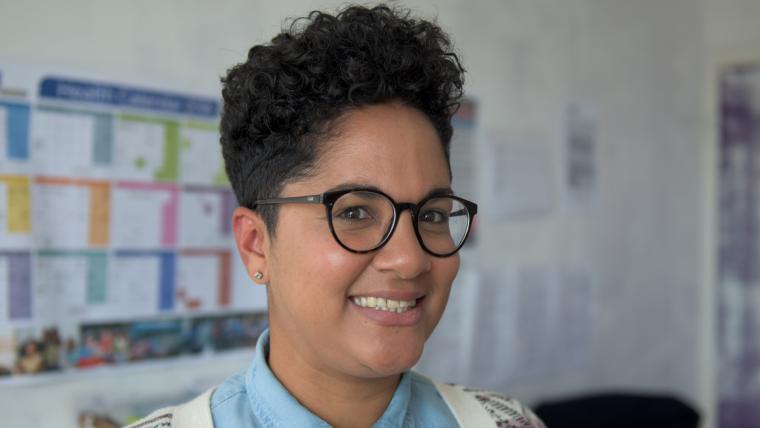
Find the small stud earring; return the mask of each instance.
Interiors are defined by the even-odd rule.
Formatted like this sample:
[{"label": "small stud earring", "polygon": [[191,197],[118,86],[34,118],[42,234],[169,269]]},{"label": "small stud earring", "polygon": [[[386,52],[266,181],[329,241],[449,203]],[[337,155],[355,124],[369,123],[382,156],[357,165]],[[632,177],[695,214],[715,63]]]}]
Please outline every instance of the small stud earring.
[{"label": "small stud earring", "polygon": [[255,279],[259,280],[263,279],[263,274],[261,272],[257,271],[254,275]]}]

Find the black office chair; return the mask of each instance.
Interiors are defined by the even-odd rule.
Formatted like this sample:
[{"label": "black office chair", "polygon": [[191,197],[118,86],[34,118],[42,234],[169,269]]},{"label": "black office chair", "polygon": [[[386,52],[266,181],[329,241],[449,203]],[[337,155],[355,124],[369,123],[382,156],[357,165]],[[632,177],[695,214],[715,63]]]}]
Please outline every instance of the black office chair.
[{"label": "black office chair", "polygon": [[539,404],[535,409],[536,414],[543,420],[548,428],[698,428],[699,414],[687,404],[673,397],[644,395],[621,393],[612,393],[587,396]]}]

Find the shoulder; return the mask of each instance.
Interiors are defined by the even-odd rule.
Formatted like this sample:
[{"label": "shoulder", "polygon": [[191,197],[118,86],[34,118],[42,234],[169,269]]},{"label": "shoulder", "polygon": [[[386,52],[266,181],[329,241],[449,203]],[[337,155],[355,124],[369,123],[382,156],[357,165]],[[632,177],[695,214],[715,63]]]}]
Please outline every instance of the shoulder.
[{"label": "shoulder", "polygon": [[472,395],[494,419],[506,423],[498,426],[501,427],[528,427],[535,428],[544,427],[543,423],[531,409],[515,399],[496,392],[479,389],[475,389],[462,387],[463,393]]},{"label": "shoulder", "polygon": [[456,416],[462,426],[488,426],[484,423],[472,424],[465,422],[470,420],[485,421],[491,421],[488,425],[500,428],[545,428],[543,422],[526,406],[514,399],[497,392],[458,385],[446,384],[432,381]]},{"label": "shoulder", "polygon": [[207,428],[211,428],[214,426],[210,409],[210,400],[215,388],[211,388],[202,394],[187,402],[177,406],[169,407],[157,410],[144,418],[137,421],[124,428],[168,428],[175,427],[180,428],[184,427]]},{"label": "shoulder", "polygon": [[210,404],[212,411],[226,407],[236,400],[247,399],[247,393],[245,383],[245,372],[240,372],[230,377],[217,387],[212,396]]},{"label": "shoulder", "polygon": [[125,428],[166,428],[171,427],[172,423],[174,407],[168,407],[157,410],[145,417],[124,427]]},{"label": "shoulder", "polygon": [[456,419],[451,410],[440,394],[431,380],[411,370],[408,374],[410,386],[410,396],[407,416],[408,420],[406,425],[411,426],[427,426],[448,427],[457,426]]}]

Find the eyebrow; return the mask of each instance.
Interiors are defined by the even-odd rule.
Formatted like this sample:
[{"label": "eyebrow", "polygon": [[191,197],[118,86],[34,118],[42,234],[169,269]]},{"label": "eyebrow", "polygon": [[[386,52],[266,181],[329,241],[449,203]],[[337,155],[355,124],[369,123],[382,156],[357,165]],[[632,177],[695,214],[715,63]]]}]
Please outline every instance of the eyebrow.
[{"label": "eyebrow", "polygon": [[[349,189],[360,188],[377,191],[388,194],[378,187],[370,184],[358,182],[348,182],[346,183],[342,183],[331,188],[327,190],[328,192],[333,191],[345,190]],[[429,191],[422,199],[424,199],[435,196],[446,196],[454,194],[452,188],[447,186],[448,187],[441,187],[435,188]]]}]

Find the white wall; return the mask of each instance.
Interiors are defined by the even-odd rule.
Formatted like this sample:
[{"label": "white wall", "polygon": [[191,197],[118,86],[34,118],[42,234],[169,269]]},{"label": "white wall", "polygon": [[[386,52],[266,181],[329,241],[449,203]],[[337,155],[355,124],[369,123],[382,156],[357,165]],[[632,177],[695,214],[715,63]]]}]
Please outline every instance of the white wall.
[{"label": "white wall", "polygon": [[[712,280],[705,277],[714,243],[706,227],[712,218],[705,188],[710,183],[709,150],[704,141],[704,93],[710,53],[725,46],[760,41],[760,5],[749,0],[578,0],[422,1],[403,2],[427,16],[436,16],[453,36],[466,64],[468,94],[478,101],[478,137],[481,148],[491,135],[538,135],[549,144],[553,163],[559,172],[564,110],[571,101],[592,108],[598,120],[599,167],[597,197],[592,207],[577,215],[556,210],[544,217],[518,221],[482,221],[481,250],[483,267],[537,263],[589,263],[596,270],[595,309],[589,363],[584,369],[546,378],[514,383],[496,382],[498,388],[529,401],[583,391],[621,388],[675,393],[711,415],[714,390],[711,361]],[[128,81],[144,80],[183,90],[217,93],[219,77],[227,67],[243,59],[251,44],[269,39],[279,28],[282,18],[341,3],[334,1],[147,1],[113,2],[74,0],[63,2],[19,2],[0,0],[0,59],[84,70]],[[0,413],[14,417],[51,400],[71,400],[62,386],[18,389],[0,387]],[[122,379],[117,375],[96,384],[71,382],[72,391],[90,388],[119,389]],[[64,403],[44,413],[59,427],[71,414]],[[134,385],[133,394],[143,394],[142,386]],[[484,194],[480,206],[492,204]]]},{"label": "white wall", "polygon": [[561,137],[564,110],[570,101],[591,108],[597,114],[599,147],[598,198],[594,206],[580,215],[567,214],[557,210],[546,217],[530,220],[482,224],[484,265],[591,262],[597,273],[596,305],[591,356],[588,368],[542,380],[535,379],[500,387],[528,400],[588,390],[631,389],[673,393],[707,411],[710,383],[699,356],[705,351],[703,326],[699,325],[702,290],[706,285],[700,266],[705,241],[701,228],[705,214],[702,202],[702,149],[700,128],[702,65],[702,13],[699,3],[688,0],[650,1],[548,1],[544,0],[471,3],[439,7],[441,21],[453,31],[469,70],[468,92],[480,102],[480,124],[484,134],[539,135],[549,141],[558,165],[561,160]]}]

